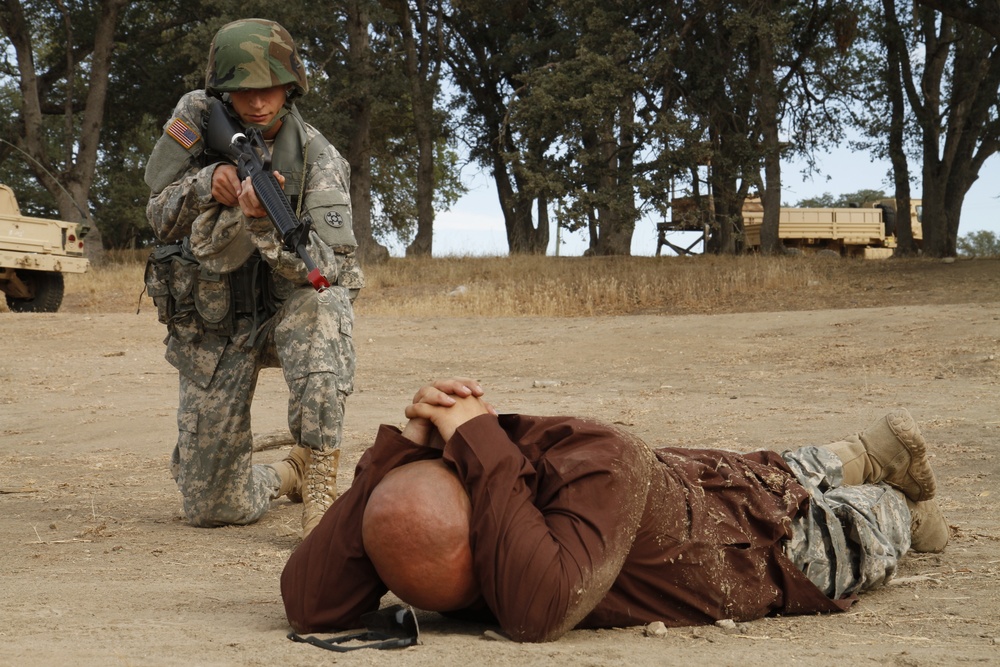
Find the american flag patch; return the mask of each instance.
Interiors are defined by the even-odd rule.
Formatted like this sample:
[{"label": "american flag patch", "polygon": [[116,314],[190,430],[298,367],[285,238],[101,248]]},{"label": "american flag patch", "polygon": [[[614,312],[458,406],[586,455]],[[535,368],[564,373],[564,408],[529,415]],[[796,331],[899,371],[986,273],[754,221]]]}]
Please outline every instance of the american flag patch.
[{"label": "american flag patch", "polygon": [[186,149],[189,149],[200,140],[199,134],[180,118],[175,118],[166,128],[166,133],[173,138],[182,146]]}]

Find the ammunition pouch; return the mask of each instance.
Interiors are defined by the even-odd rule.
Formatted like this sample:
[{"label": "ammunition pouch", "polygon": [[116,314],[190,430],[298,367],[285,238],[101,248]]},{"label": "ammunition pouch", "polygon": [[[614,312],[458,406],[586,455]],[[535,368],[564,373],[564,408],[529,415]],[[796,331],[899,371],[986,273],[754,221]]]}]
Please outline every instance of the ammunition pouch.
[{"label": "ammunition pouch", "polygon": [[289,291],[255,251],[243,265],[231,272],[223,274],[208,269],[201,265],[192,253],[189,240],[180,242],[156,246],[148,258],[144,278],[147,291],[157,308],[158,320],[167,326],[169,335],[185,343],[198,342],[206,332],[225,337],[233,334],[236,320],[243,317],[253,320],[255,330],[276,312]]},{"label": "ammunition pouch", "polygon": [[144,277],[147,292],[152,298],[157,309],[158,320],[167,326],[172,336],[180,338],[190,339],[193,332],[190,325],[195,309],[193,293],[198,266],[186,239],[184,241],[156,246],[148,257]]}]

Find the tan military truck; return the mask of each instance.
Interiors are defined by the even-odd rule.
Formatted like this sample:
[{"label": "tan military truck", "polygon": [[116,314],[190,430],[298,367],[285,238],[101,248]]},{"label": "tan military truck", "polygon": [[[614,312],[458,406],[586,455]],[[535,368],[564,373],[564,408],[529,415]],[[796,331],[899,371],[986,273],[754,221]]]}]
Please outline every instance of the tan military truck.
[{"label": "tan military truck", "polygon": [[8,186],[0,184],[0,291],[4,291],[8,307],[14,312],[56,312],[61,305],[64,292],[64,273],[84,273],[90,264],[83,256],[82,226],[78,223],[22,216],[14,194]]},{"label": "tan military truck", "polygon": [[[862,207],[846,208],[780,208],[778,236],[785,248],[795,251],[875,259],[891,257],[897,244],[896,230],[898,224],[894,200],[880,200]],[[758,199],[746,200],[743,211],[745,245],[750,250],[759,249],[763,209]],[[919,248],[922,241],[922,200],[912,200],[909,220],[913,236]]]},{"label": "tan military truck", "polygon": [[[829,208],[796,208],[782,207],[779,212],[779,240],[789,252],[875,259],[891,257],[897,244],[897,218],[894,199],[871,202],[863,207]],[[683,197],[672,200],[673,215],[671,221],[657,224],[659,235],[656,255],[660,254],[661,248],[666,245],[680,254],[692,254],[692,247],[707,238],[714,223],[712,197],[703,197],[699,208],[692,197]],[[744,201],[743,212],[744,247],[751,253],[760,249],[760,235],[763,219],[763,208],[759,199],[751,198]],[[913,236],[918,248],[922,245],[922,200],[912,200],[909,220]],[[687,248],[678,247],[666,240],[666,233],[676,231],[702,232],[699,241]]]}]

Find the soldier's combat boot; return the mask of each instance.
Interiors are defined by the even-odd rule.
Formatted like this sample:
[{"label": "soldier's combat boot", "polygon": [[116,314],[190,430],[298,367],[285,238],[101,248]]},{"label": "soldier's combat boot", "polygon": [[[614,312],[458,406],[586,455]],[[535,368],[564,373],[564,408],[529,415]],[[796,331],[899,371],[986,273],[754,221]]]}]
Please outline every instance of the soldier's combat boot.
[{"label": "soldier's combat boot", "polygon": [[337,474],[339,462],[340,449],[323,451],[309,450],[309,463],[306,469],[305,479],[302,492],[304,505],[303,512],[303,539],[312,531],[337,497]]},{"label": "soldier's combat boot", "polygon": [[884,482],[898,489],[911,501],[922,501],[932,499],[936,490],[935,477],[926,454],[926,444],[914,420],[906,409],[898,409],[877,420],[863,432],[839,442],[823,446],[835,453],[843,463],[845,485]]},{"label": "soldier's combat boot", "polygon": [[907,499],[907,504],[911,514],[911,549],[918,552],[941,552],[949,541],[950,533],[948,524],[936,500],[916,502]]},{"label": "soldier's combat boot", "polygon": [[279,487],[273,498],[278,498],[286,496],[293,502],[302,502],[302,492],[306,470],[308,465],[310,449],[295,444],[285,459],[270,466],[277,472],[280,482]]}]

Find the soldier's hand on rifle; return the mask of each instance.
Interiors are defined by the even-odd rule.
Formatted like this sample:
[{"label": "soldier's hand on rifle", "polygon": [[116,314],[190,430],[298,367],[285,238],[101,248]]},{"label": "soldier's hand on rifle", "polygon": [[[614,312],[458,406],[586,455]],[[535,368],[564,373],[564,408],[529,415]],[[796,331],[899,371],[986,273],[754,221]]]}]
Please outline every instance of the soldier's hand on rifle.
[{"label": "soldier's hand on rifle", "polygon": [[[252,218],[260,218],[267,217],[267,213],[258,200],[249,177],[241,183],[235,166],[228,164],[218,164],[215,169],[212,178],[212,195],[215,200],[227,207],[234,207],[239,205],[245,216]],[[283,188],[286,180],[278,171],[273,171],[279,185]]]},{"label": "soldier's hand on rifle", "polygon": [[214,199],[223,205],[229,207],[235,207],[238,203],[238,196],[240,189],[240,181],[238,176],[236,166],[229,164],[218,164],[215,169],[212,176],[212,195]]},{"label": "soldier's hand on rifle", "polygon": [[[268,217],[268,213],[259,200],[255,191],[250,177],[246,177],[239,185],[237,192],[237,200],[244,215],[249,218],[264,218]],[[283,190],[285,179],[278,171],[274,171],[273,173],[279,185]]]}]

